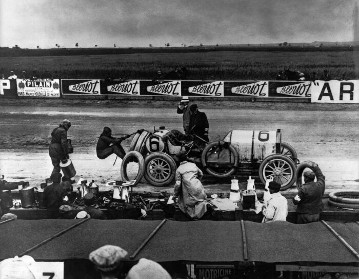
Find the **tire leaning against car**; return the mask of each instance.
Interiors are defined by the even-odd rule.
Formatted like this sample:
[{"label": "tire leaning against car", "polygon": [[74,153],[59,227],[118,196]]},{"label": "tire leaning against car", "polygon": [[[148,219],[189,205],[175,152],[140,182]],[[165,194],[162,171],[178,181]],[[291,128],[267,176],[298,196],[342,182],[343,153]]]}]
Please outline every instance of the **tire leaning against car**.
[{"label": "tire leaning against car", "polygon": [[145,170],[145,166],[144,159],[142,155],[142,154],[137,151],[129,151],[124,157],[122,161],[121,168],[121,176],[123,180],[128,181],[130,180],[128,176],[127,170],[127,166],[130,162],[134,162],[138,163],[138,171],[135,179],[135,183],[131,186],[136,186],[140,181],[144,175]]}]

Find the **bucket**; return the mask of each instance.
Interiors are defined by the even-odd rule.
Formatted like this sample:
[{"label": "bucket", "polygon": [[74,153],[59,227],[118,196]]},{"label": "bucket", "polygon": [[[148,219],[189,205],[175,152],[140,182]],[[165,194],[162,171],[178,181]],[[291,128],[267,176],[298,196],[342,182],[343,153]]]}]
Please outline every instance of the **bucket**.
[{"label": "bucket", "polygon": [[35,197],[34,188],[28,188],[20,190],[20,194],[21,202],[23,208],[28,208],[33,206],[34,203],[35,205]]},{"label": "bucket", "polygon": [[60,162],[60,166],[62,171],[64,175],[64,177],[72,178],[73,177],[76,175],[76,171],[73,165],[71,160],[70,159],[66,159],[68,160],[64,163]]},{"label": "bucket", "polygon": [[238,181],[237,179],[232,179],[231,182],[230,197],[229,199],[234,202],[239,202],[240,198],[239,186]]},{"label": "bucket", "polygon": [[4,208],[8,209],[13,207],[13,201],[12,197],[11,192],[10,190],[3,190],[0,197],[1,199],[1,207]]}]

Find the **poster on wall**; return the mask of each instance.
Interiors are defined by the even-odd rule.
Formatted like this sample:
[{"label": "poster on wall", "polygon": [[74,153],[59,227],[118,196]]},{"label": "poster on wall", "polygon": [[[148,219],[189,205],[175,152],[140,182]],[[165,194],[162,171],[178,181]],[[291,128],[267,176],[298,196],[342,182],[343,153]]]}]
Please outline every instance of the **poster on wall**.
[{"label": "poster on wall", "polygon": [[65,95],[75,94],[82,95],[100,95],[101,93],[101,80],[99,79],[62,79],[61,82],[62,94]]},{"label": "poster on wall", "polygon": [[337,81],[339,80],[323,81],[314,81],[311,90],[311,102],[316,103],[359,103],[359,81],[355,80]]},{"label": "poster on wall", "polygon": [[179,80],[164,80],[162,81],[141,81],[140,91],[140,95],[145,96],[170,96],[172,97],[181,96],[182,86],[182,82]]},{"label": "poster on wall", "polygon": [[17,88],[16,79],[0,79],[0,98],[16,98],[17,96]]},{"label": "poster on wall", "polygon": [[113,80],[111,83],[106,86],[106,94],[121,94],[139,96],[140,92],[140,80],[135,80],[119,81]]},{"label": "poster on wall", "polygon": [[311,88],[312,82],[310,81],[270,81],[269,84],[269,97],[284,97],[289,98],[287,97],[302,98],[311,98]]},{"label": "poster on wall", "polygon": [[204,97],[223,97],[224,95],[224,81],[182,81],[182,96]]},{"label": "poster on wall", "polygon": [[17,86],[17,95],[23,97],[40,97],[59,98],[60,96],[60,84],[59,79],[38,79],[34,80],[26,79],[18,79],[16,80]]},{"label": "poster on wall", "polygon": [[240,96],[257,97],[268,97],[268,81],[232,81],[230,82],[225,82],[225,87],[224,96],[227,97],[231,96],[232,97],[236,96],[236,97]]}]

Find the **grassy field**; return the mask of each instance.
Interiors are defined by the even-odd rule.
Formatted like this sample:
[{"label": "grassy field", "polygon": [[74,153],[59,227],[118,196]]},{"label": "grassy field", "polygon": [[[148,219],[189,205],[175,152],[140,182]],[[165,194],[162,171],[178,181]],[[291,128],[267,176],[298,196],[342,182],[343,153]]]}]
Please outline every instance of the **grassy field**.
[{"label": "grassy field", "polygon": [[286,68],[302,71],[311,75],[314,71],[319,79],[324,69],[328,70],[333,79],[355,79],[355,69],[354,56],[358,52],[351,50],[316,51],[282,51],[278,50],[272,51],[234,50],[224,51],[168,52],[156,52],[152,53],[144,52],[116,54],[78,55],[64,55],[52,56],[48,55],[40,56],[0,56],[0,73],[7,77],[12,69],[20,78],[22,70],[27,72],[27,78],[34,76],[45,78],[49,77],[58,78],[112,78],[151,79],[155,77],[156,71],[160,70],[164,73],[174,70],[178,66],[185,66],[189,71],[187,79],[206,79],[229,80],[237,79],[241,80],[252,79],[275,79],[278,72]]}]

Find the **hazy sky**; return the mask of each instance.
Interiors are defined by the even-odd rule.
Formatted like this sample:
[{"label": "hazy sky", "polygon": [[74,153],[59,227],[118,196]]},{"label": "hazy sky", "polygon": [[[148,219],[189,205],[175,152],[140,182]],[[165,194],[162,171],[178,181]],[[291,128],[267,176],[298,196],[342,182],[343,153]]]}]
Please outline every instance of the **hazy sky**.
[{"label": "hazy sky", "polygon": [[100,47],[111,47],[115,44],[120,47],[133,46],[164,46],[168,41],[171,46],[206,44],[267,43],[281,42],[344,41],[353,41],[353,11],[358,0],[196,0],[0,0],[0,46],[12,46],[16,44],[22,47],[34,48],[38,45],[42,48],[55,47],[55,43],[65,47],[74,47],[76,42],[81,47],[92,47],[96,44]]}]

